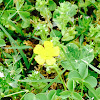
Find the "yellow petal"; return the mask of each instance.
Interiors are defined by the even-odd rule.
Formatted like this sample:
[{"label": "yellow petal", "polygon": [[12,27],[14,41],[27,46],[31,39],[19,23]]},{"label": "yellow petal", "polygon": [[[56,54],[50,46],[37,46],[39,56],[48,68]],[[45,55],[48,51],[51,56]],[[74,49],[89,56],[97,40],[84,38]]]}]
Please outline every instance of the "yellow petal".
[{"label": "yellow petal", "polygon": [[46,62],[48,65],[53,65],[56,61],[56,59],[52,57],[51,59],[47,59]]},{"label": "yellow petal", "polygon": [[45,41],[44,43],[44,47],[47,48],[52,48],[53,47],[53,43],[49,41]]},{"label": "yellow petal", "polygon": [[42,56],[38,55],[35,57],[36,62],[41,65],[43,65],[45,62],[46,61],[42,58],[40,57]]},{"label": "yellow petal", "polygon": [[60,53],[60,48],[57,46],[52,49],[54,49],[54,53],[53,56],[58,56]]},{"label": "yellow petal", "polygon": [[52,48],[45,48],[45,53],[48,58],[48,56],[52,57],[54,52],[54,49]]},{"label": "yellow petal", "polygon": [[38,44],[38,46],[37,44],[35,48],[34,49],[34,53],[37,54],[41,54],[44,50],[43,46],[42,46]]}]

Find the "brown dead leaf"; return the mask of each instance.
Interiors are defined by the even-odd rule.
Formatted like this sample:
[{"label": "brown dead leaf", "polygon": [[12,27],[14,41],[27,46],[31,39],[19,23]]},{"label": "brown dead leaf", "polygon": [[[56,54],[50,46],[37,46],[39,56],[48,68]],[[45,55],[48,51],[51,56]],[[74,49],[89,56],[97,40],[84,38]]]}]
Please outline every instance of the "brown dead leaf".
[{"label": "brown dead leaf", "polygon": [[52,89],[56,89],[57,85],[57,83],[53,83],[50,87]]},{"label": "brown dead leaf", "polygon": [[[6,53],[9,53],[10,54],[14,52],[14,50],[12,49],[4,49]],[[11,47],[11,45],[6,45],[5,48]]]}]

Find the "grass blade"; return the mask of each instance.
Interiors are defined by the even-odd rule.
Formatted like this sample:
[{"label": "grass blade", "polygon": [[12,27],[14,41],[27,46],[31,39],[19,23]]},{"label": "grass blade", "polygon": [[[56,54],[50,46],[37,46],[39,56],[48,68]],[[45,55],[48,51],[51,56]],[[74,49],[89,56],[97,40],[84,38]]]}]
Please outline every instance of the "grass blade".
[{"label": "grass blade", "polygon": [[[19,46],[18,45],[15,41],[5,29],[0,23],[0,27],[8,37],[13,47],[15,44],[15,46]],[[27,57],[26,56],[22,50],[20,49],[18,49],[25,63],[25,64],[27,68],[29,64],[28,63]],[[14,45],[13,46],[13,44],[14,44]]]}]

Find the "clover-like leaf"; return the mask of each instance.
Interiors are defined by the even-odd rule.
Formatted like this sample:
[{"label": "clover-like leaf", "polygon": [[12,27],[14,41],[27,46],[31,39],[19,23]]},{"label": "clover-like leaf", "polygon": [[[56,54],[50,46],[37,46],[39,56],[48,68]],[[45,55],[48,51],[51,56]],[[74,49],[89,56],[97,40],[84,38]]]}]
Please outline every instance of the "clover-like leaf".
[{"label": "clover-like leaf", "polygon": [[39,100],[47,100],[47,98],[46,94],[42,93],[40,93],[36,95],[36,98]]},{"label": "clover-like leaf", "polygon": [[[86,67],[84,64],[81,64],[81,66],[79,67],[79,73],[84,80],[88,76],[88,67]],[[83,65],[83,66],[82,65]]]},{"label": "clover-like leaf", "polygon": [[72,71],[68,74],[68,78],[70,79],[75,78],[81,78],[80,73],[79,75],[78,71],[74,71],[76,70]]},{"label": "clover-like leaf", "polygon": [[95,77],[91,76],[89,76],[84,79],[87,83],[88,83],[93,87],[95,87],[97,85],[97,81]]},{"label": "clover-like leaf", "polygon": [[60,97],[63,99],[65,99],[69,97],[70,97],[71,93],[71,92],[67,90],[65,91],[64,91],[60,93]]},{"label": "clover-like leaf", "polygon": [[74,91],[75,85],[75,81],[70,79],[69,81],[68,79],[67,86],[68,90],[69,88],[69,91]]},{"label": "clover-like leaf", "polygon": [[22,20],[22,26],[21,24],[22,28],[27,28],[30,24],[30,13],[29,12],[19,11],[18,13]]},{"label": "clover-like leaf", "polygon": [[75,92],[72,94],[74,99],[77,100],[82,100],[82,98],[80,94],[76,92]]},{"label": "clover-like leaf", "polygon": [[53,99],[56,95],[55,96],[56,92],[55,90],[51,90],[48,95],[47,98],[48,96],[48,100],[53,100]]},{"label": "clover-like leaf", "polygon": [[24,3],[24,0],[17,0],[16,5],[16,9],[19,10],[20,10],[20,9]]},{"label": "clover-like leaf", "polygon": [[29,93],[25,95],[24,100],[36,100],[35,94],[31,93]]},{"label": "clover-like leaf", "polygon": [[66,59],[66,61],[62,61],[61,63],[63,67],[69,70],[77,69],[82,66],[86,64],[84,62],[90,63],[94,58],[94,56],[93,49],[92,49],[87,45],[88,46],[83,46],[83,47],[79,49],[78,46],[72,43],[70,43],[66,45],[65,53]]}]

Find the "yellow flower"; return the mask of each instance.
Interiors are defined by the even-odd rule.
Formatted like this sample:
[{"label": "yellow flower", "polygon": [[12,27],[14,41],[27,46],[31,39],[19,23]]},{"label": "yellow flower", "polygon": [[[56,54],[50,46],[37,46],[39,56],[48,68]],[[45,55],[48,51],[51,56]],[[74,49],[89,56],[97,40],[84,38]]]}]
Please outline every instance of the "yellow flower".
[{"label": "yellow flower", "polygon": [[43,65],[45,63],[49,65],[53,65],[56,61],[56,59],[54,57],[58,56],[60,52],[60,50],[58,46],[56,46],[54,47],[52,42],[48,41],[45,41],[44,44],[44,48],[43,46],[38,44],[38,46],[37,44],[35,48],[34,49],[34,53],[39,55],[36,55],[35,60],[36,60],[38,64]]}]

